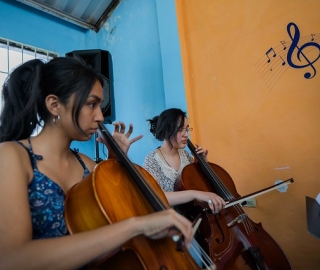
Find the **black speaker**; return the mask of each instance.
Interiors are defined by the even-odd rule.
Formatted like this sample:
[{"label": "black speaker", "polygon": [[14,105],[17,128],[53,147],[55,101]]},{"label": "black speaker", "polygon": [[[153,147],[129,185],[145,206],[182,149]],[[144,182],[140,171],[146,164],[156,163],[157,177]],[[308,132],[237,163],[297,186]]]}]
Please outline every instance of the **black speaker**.
[{"label": "black speaker", "polygon": [[89,65],[98,72],[104,77],[104,88],[103,86],[104,98],[101,107],[104,118],[104,123],[112,123],[115,119],[115,108],[114,97],[113,80],[112,63],[112,59],[111,55],[108,51],[97,49],[92,50],[76,50],[65,54],[68,57],[81,58]]}]

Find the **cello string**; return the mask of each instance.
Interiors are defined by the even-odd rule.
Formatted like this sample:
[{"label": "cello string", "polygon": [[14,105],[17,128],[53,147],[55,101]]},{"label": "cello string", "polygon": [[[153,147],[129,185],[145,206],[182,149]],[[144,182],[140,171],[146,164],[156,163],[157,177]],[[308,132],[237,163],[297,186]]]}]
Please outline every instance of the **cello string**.
[{"label": "cello string", "polygon": [[[211,269],[215,269],[215,264],[213,262],[211,259],[202,248],[194,238],[193,237],[191,244],[191,246],[194,251],[198,257],[199,259],[203,264],[204,265],[208,267],[210,264],[211,266],[210,270]],[[202,220],[200,213],[197,218],[193,221],[194,226],[193,227],[193,234],[195,234]],[[200,254],[197,252],[200,251]],[[194,247],[195,245],[196,247],[196,248]],[[214,268],[211,267],[213,267],[214,265]],[[205,261],[206,259],[206,263]]]},{"label": "cello string", "polygon": [[[243,221],[243,225],[250,240],[250,243],[254,243],[256,246],[256,243],[255,238],[253,234],[254,230],[252,222],[251,222],[246,213],[245,212],[245,217]],[[239,214],[240,210],[242,212],[244,212],[242,208],[238,203],[235,208]]]},{"label": "cello string", "polygon": [[206,172],[210,175],[211,179],[208,180],[214,180],[214,182],[212,182],[213,185],[216,184],[220,190],[225,196],[228,200],[232,199],[233,197],[231,194],[222,183],[220,179],[218,177],[213,171],[206,160],[205,160],[204,156],[200,155],[197,152],[196,154],[196,149],[195,147],[189,139],[188,138],[188,142],[187,142],[190,149],[197,158],[200,164],[205,168]]},{"label": "cello string", "polygon": [[[190,249],[191,248],[194,252],[195,254],[203,264],[205,267],[205,269],[212,269],[212,270],[216,269],[216,265],[214,263],[211,259],[197,242],[194,238],[191,243]],[[197,251],[200,250],[200,253]]]},{"label": "cello string", "polygon": [[197,244],[199,249],[201,252],[202,256],[204,259],[205,260],[212,266],[216,267],[216,266],[210,257],[198,243],[196,241],[196,245]]},{"label": "cello string", "polygon": [[[223,185],[221,180],[219,178],[213,171],[207,162],[206,162],[202,156],[200,158],[203,165],[206,169],[207,171],[218,186],[222,192],[229,201],[233,200],[234,198],[224,185]],[[244,223],[243,223],[247,233],[250,237],[251,234],[252,233],[249,233],[254,231],[251,221],[250,223],[248,220],[247,214],[245,220],[244,218]],[[242,206],[241,206],[238,204],[236,204],[234,208],[236,208],[235,209],[239,215],[243,212]]]},{"label": "cello string", "polygon": [[[190,141],[189,141],[192,146],[194,151],[193,150],[194,153],[197,157],[199,161],[206,170],[209,175],[210,175],[211,179],[208,179],[212,181],[213,180],[216,185],[217,185],[220,190],[220,191],[224,196],[226,198],[230,201],[234,199],[232,195],[223,184],[221,180],[219,178],[214,172],[206,161],[202,155],[201,156],[199,155],[195,152],[195,148]],[[244,223],[244,227],[249,237],[251,237],[251,233],[249,232],[253,232],[253,228],[251,222],[248,222],[248,220],[247,215]],[[243,212],[242,207],[240,208],[239,204],[237,204],[234,208],[237,212],[239,215]]]},{"label": "cello string", "polygon": [[[213,179],[215,185],[219,188],[221,193],[223,194],[225,198],[231,201],[235,199],[222,182],[206,161],[203,156],[198,155],[195,151],[195,147],[192,145],[194,149],[194,154],[196,154],[197,158],[201,164],[206,170],[209,175],[210,175],[211,179],[208,179],[212,181]],[[244,215],[246,215],[244,219],[243,224],[247,234],[251,239],[252,242],[255,242],[252,236],[252,232],[254,231],[252,224],[248,218],[246,214]],[[239,215],[240,215],[244,212],[242,208],[243,207],[238,204],[236,204],[234,208]]]},{"label": "cello string", "polygon": [[221,180],[219,178],[212,170],[208,163],[206,162],[202,156],[200,156],[197,158],[201,160],[201,164],[206,168],[206,170],[211,177],[214,181],[214,184],[217,185],[221,192],[224,196],[226,199],[230,200],[234,199],[234,198],[224,185],[223,185]]},{"label": "cello string", "polygon": [[[205,167],[212,178],[219,187],[221,191],[225,196],[230,201],[234,199],[234,198],[224,185],[223,185],[221,180],[219,178],[212,170],[208,163],[204,160],[200,160],[203,162],[203,166]],[[252,237],[251,238],[252,234],[250,233],[254,231],[252,224],[248,219],[247,214],[244,219],[244,220],[243,224],[247,234],[251,239]],[[236,204],[234,208],[239,215],[241,215],[243,212],[242,206],[241,206],[238,204]],[[253,239],[250,240],[254,241],[253,240]]]},{"label": "cello string", "polygon": [[[212,169],[208,163],[203,156],[196,153],[195,149],[196,149],[194,145],[192,144],[190,140],[188,140],[188,145],[190,149],[197,158],[204,171],[205,170],[206,171],[209,178],[208,180],[212,183],[212,185],[219,189],[219,195],[223,195],[224,198],[230,201],[234,200],[235,198],[234,197],[225,186],[222,182],[218,176]],[[245,217],[242,221],[244,227],[246,232],[252,243],[256,242],[252,239],[254,238],[252,232],[254,232],[254,230],[253,226],[248,217],[246,213],[245,212]],[[235,204],[234,208],[239,215],[240,215],[244,212],[242,208],[239,204]]]},{"label": "cello string", "polygon": [[123,152],[114,139],[106,127],[101,123],[99,123],[99,132],[102,139],[110,145],[112,149],[116,154],[118,158],[121,158],[121,162],[128,171],[132,177],[134,181],[139,187],[145,195],[150,204],[155,211],[160,211],[166,209],[166,206],[160,197],[156,194],[154,189],[148,183],[142,175],[130,160],[128,156]]},{"label": "cello string", "polygon": [[[204,251],[201,246],[197,243],[197,241],[193,239],[191,245],[191,246],[193,250],[197,255],[200,258],[204,260],[202,261],[205,265],[205,260],[209,263],[214,262],[212,262],[210,257],[208,257],[208,256]],[[198,251],[198,250],[200,250],[200,255]]]},{"label": "cello string", "polygon": [[[221,190],[229,200],[233,200],[234,198],[231,194],[225,187],[222,183],[222,182],[219,178],[211,169],[211,168],[207,162],[205,162],[204,165],[205,166],[212,177],[218,185]],[[247,234],[251,239],[251,241],[253,241],[251,232],[255,231],[254,230],[252,224],[248,219],[247,215],[245,213],[245,216],[243,224]],[[241,204],[236,204],[234,208],[237,212],[240,215],[243,211],[242,206],[239,205]]]},{"label": "cello string", "polygon": [[[261,254],[259,245],[257,244],[257,240],[256,230],[254,224],[250,219],[243,209],[239,203],[234,205],[234,208],[239,215],[243,215],[240,220],[243,224],[243,226],[248,237],[249,242],[249,246],[245,247],[249,249],[252,254],[253,255],[256,267],[261,270],[266,269],[265,262],[263,254]],[[205,175],[211,183],[213,187],[218,189],[221,193],[218,195],[224,195],[224,199],[228,199],[230,201],[235,200],[234,196],[230,193],[223,183],[215,173],[203,156],[199,156],[195,151],[194,145],[192,150],[191,147],[189,147],[193,154],[198,157],[199,162]],[[286,266],[288,262],[287,257],[285,259]],[[192,144],[188,139],[188,147],[190,142],[191,146]],[[239,220],[235,220],[236,222]]]}]

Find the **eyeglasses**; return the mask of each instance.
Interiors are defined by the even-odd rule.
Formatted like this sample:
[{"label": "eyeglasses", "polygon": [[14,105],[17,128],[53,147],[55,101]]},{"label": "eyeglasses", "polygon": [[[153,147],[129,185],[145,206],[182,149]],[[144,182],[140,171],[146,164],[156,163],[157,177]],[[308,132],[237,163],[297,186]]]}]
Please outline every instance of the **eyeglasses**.
[{"label": "eyeglasses", "polygon": [[192,128],[181,128],[177,131],[182,135],[184,135],[188,134],[189,136],[190,132],[194,129]]}]

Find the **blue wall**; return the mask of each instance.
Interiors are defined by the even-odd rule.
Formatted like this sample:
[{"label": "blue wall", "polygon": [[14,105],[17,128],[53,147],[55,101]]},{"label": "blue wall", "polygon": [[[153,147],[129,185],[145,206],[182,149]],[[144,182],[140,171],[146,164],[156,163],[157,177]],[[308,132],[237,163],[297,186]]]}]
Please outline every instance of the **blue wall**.
[{"label": "blue wall", "polygon": [[0,36],[30,45],[59,53],[60,55],[64,55],[65,52],[73,50],[75,44],[85,47],[86,45],[86,30],[80,27],[45,13],[21,3],[13,0],[0,0],[0,14],[1,18],[0,31]]},{"label": "blue wall", "polygon": [[[0,36],[6,38],[56,52],[63,56],[67,52],[75,50],[98,49],[107,50],[112,54],[113,67],[115,108],[116,120],[134,124],[134,130],[133,137],[143,133],[143,138],[132,146],[129,153],[131,160],[138,164],[142,164],[145,155],[161,144],[151,136],[146,120],[158,114],[163,110],[170,107],[179,107],[186,111],[186,105],[178,34],[174,0],[122,0],[119,5],[98,33],[80,27],[15,1],[0,0],[0,14],[1,18],[0,31]],[[93,139],[88,142],[76,142],[72,145],[90,156],[95,158],[94,141]],[[107,126],[112,132],[112,125]]]}]

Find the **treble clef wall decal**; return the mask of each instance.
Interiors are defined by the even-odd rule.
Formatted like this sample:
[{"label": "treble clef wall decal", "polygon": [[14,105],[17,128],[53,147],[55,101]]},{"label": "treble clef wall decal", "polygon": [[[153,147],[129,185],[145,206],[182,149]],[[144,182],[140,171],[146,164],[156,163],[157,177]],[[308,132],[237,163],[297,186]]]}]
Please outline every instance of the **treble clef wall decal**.
[{"label": "treble clef wall decal", "polygon": [[[300,37],[300,32],[296,24],[295,24],[291,22],[287,26],[287,31],[292,41],[292,43],[288,51],[287,58],[288,65],[294,68],[302,68],[311,67],[313,71],[313,74],[309,73],[311,72],[307,72],[303,75],[306,79],[310,79],[314,77],[316,74],[316,70],[313,64],[320,58],[320,45],[317,43],[312,41],[304,44],[300,47],[298,45]],[[318,49],[319,53],[315,60],[311,61],[308,58],[303,52],[307,47],[314,47]],[[292,59],[292,55],[293,55],[295,49],[297,49],[298,50],[296,55],[298,60],[301,62],[301,58],[302,56],[307,63],[308,64],[302,64],[298,65],[293,63]],[[293,36],[291,30],[293,27]]]}]

